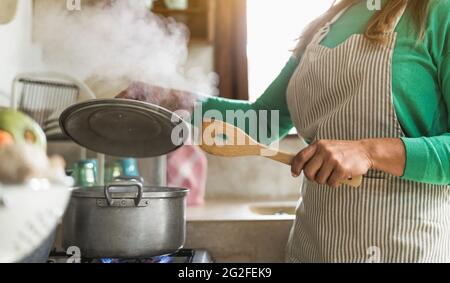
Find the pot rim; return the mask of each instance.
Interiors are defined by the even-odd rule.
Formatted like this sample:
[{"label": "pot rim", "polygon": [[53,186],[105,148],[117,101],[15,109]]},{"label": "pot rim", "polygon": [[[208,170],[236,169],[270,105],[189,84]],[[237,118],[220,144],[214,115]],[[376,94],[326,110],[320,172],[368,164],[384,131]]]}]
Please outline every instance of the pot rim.
[{"label": "pot rim", "polygon": [[[151,186],[144,186],[142,199],[169,198],[175,198],[186,197],[189,191],[188,189],[182,188],[165,187]],[[74,187],[72,193],[72,197],[79,198],[86,198],[105,199],[105,186],[95,186],[93,187]],[[128,198],[132,199],[136,198],[136,193],[133,189],[123,188],[118,188],[117,192],[112,192],[115,197],[123,198],[124,199]],[[129,187],[133,187],[132,185]],[[112,188],[114,189],[114,185]]]}]

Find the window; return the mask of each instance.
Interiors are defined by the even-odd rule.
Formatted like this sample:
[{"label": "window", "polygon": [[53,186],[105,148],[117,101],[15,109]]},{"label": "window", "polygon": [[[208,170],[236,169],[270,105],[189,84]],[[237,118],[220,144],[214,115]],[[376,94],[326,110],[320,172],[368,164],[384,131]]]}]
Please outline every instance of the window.
[{"label": "window", "polygon": [[249,79],[249,94],[251,102],[256,100],[276,77],[287,61],[290,56],[290,51],[295,47],[296,41],[307,24],[313,20],[331,6],[333,0],[308,1],[296,0],[247,0],[248,41]]}]

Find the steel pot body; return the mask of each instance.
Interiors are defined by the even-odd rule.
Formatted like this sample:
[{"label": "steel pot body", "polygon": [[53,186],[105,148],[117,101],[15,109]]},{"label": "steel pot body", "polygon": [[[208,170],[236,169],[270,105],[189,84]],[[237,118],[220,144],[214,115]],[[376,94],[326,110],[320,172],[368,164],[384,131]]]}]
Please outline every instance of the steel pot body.
[{"label": "steel pot body", "polygon": [[140,182],[116,182],[105,187],[83,188],[74,189],[70,203],[63,220],[63,246],[66,250],[70,247],[79,247],[82,258],[146,258],[174,253],[183,247],[185,240],[186,218],[186,200],[187,190],[182,189],[159,187],[143,187]]}]

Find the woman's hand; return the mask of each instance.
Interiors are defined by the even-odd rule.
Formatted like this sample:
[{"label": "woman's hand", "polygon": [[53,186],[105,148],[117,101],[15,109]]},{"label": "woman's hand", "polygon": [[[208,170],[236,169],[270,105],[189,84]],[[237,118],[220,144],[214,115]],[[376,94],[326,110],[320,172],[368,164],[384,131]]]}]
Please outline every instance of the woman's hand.
[{"label": "woman's hand", "polygon": [[372,140],[350,141],[342,141],[322,140],[314,143],[299,153],[294,159],[291,168],[293,177],[299,177],[302,171],[309,180],[322,184],[327,184],[335,188],[340,186],[343,180],[348,179],[366,174],[371,169],[377,169],[396,176],[402,176],[404,171],[406,160],[405,149],[403,143],[400,139],[370,139]]},{"label": "woman's hand", "polygon": [[128,88],[117,95],[116,98],[128,99],[141,101],[157,105],[165,108],[172,111],[185,110],[191,112],[194,106],[196,99],[195,95],[191,93],[183,91],[171,89],[164,88],[157,86],[150,85],[142,82],[133,82]]}]

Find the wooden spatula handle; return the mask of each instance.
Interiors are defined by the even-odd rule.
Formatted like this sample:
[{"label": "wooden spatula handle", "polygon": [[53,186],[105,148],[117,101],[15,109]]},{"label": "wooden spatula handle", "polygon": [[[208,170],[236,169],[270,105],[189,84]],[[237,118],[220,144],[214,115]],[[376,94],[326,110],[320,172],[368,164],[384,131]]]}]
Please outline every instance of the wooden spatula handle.
[{"label": "wooden spatula handle", "polygon": [[268,152],[272,151],[273,153],[274,154],[270,155],[269,154],[264,157],[266,157],[273,160],[290,166],[291,165],[293,160],[295,157],[295,155],[288,153],[277,151],[268,150]]},{"label": "wooden spatula handle", "polygon": [[[284,152],[268,149],[267,148],[266,153],[272,153],[265,156],[266,157],[273,160],[287,165],[291,165],[293,160],[295,157],[295,155],[290,153],[286,153]],[[359,187],[361,186],[363,177],[359,176],[350,180],[346,180],[342,181],[343,184],[348,185],[354,187]]]},{"label": "wooden spatula handle", "polygon": [[346,180],[342,182],[343,184],[348,185],[352,187],[354,187],[356,188],[361,186],[362,185],[363,177],[361,176],[359,176],[350,180]]}]

